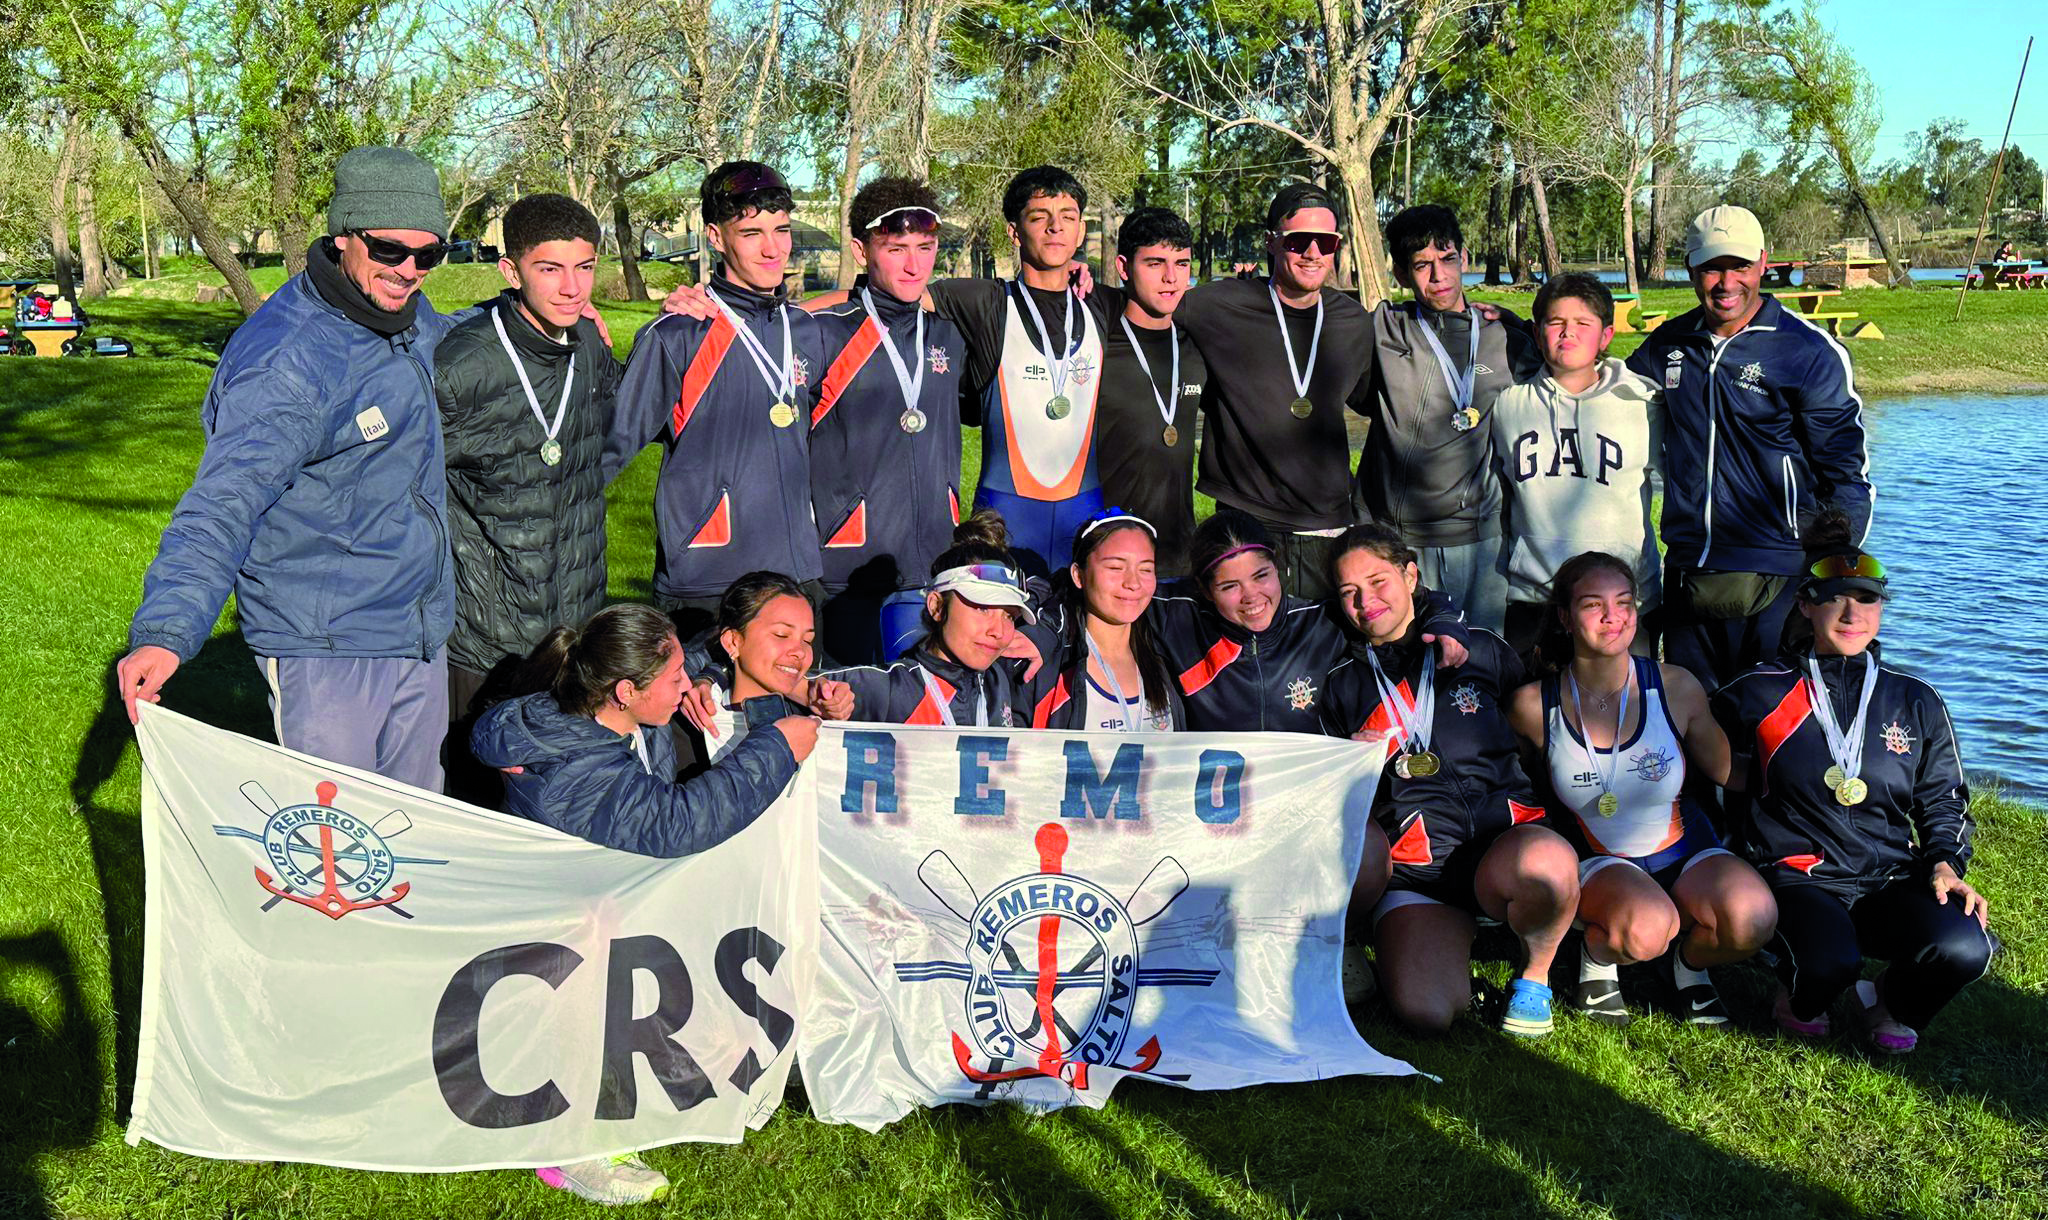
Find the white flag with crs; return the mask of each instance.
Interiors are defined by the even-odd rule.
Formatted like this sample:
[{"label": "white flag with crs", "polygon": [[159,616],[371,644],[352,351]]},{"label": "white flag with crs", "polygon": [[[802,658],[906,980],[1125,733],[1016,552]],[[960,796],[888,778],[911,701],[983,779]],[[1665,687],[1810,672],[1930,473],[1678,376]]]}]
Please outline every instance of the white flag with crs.
[{"label": "white flag with crs", "polygon": [[1351,1074],[1410,1074],[1410,1066],[1377,1053],[1356,1033],[1341,999],[1343,921],[1380,764],[1377,752],[1307,735],[1024,733],[873,725],[826,732],[814,754],[824,936],[799,1038],[805,1085],[817,1117],[877,1129],[921,1105],[1006,1100],[1037,1108],[1103,1104],[1117,1081],[1131,1076],[1205,1090]]},{"label": "white flag with crs", "polygon": [[735,1142],[779,1106],[792,1060],[803,975],[815,960],[815,825],[809,801],[784,799],[734,839],[692,858],[666,861],[605,849],[521,819],[488,812],[215,728],[144,703],[140,725],[147,888],[141,1037],[129,1139],[208,1156],[425,1171],[550,1165],[688,1140]]}]

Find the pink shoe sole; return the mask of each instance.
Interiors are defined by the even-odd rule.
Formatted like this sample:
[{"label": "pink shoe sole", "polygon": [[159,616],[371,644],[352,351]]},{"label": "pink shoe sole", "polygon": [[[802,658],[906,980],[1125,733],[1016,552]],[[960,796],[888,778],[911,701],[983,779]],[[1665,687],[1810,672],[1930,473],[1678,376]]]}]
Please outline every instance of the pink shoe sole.
[{"label": "pink shoe sole", "polygon": [[1894,1022],[1887,1022],[1896,1028],[1889,1029],[1881,1027],[1873,1028],[1869,1034],[1870,1046],[1885,1054],[1903,1054],[1913,1052],[1917,1046],[1917,1033]]},{"label": "pink shoe sole", "polygon": [[555,1189],[566,1189],[565,1180],[559,1168],[540,1168],[535,1170],[536,1176],[546,1185]]},{"label": "pink shoe sole", "polygon": [[1789,1006],[1789,997],[1781,995],[1773,1005],[1773,1019],[1780,1029],[1799,1037],[1812,1038],[1828,1037],[1833,1033],[1830,1015],[1825,1012],[1810,1020],[1805,1020],[1795,1017]]}]

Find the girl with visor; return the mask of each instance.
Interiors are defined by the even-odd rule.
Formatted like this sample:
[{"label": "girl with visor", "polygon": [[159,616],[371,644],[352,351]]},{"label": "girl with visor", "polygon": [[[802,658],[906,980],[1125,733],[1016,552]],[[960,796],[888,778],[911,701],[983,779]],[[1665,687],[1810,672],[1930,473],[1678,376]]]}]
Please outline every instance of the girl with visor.
[{"label": "girl with visor", "polygon": [[1004,661],[1016,641],[1018,626],[1038,621],[1022,576],[1007,546],[1007,533],[999,514],[982,510],[954,530],[954,545],[936,558],[925,592],[923,638],[901,659],[886,667],[852,667],[821,675],[829,683],[845,683],[851,699],[826,701],[833,713],[849,703],[844,719],[887,723],[1019,727],[1029,723],[1028,702],[1015,666]]},{"label": "girl with visor", "polygon": [[[1797,1037],[1831,1034],[1830,1007],[1853,986],[1860,1033],[1878,1052],[1908,1053],[1937,1012],[1987,969],[1992,950],[1985,899],[1964,879],[1972,851],[1968,790],[1950,717],[1941,696],[1925,681],[1884,665],[1877,640],[1889,592],[1884,566],[1852,543],[1847,517],[1830,510],[1807,533],[1807,559],[1780,656],[1731,682],[1713,697],[1712,708],[1739,751],[1748,752],[1749,814],[1735,830],[1736,845],[1772,888],[1779,910],[1774,950],[1781,984],[1773,1009],[1778,1026]],[[1859,979],[1865,955],[1889,963],[1875,979]]]}]

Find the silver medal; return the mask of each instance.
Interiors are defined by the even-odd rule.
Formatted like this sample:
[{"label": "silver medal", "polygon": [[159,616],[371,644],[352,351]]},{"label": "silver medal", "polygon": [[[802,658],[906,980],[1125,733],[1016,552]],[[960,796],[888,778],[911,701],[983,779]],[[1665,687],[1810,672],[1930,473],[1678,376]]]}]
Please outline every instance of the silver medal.
[{"label": "silver medal", "polygon": [[563,455],[563,450],[559,441],[554,438],[549,437],[540,448],[539,454],[543,462],[549,466],[559,465]]}]

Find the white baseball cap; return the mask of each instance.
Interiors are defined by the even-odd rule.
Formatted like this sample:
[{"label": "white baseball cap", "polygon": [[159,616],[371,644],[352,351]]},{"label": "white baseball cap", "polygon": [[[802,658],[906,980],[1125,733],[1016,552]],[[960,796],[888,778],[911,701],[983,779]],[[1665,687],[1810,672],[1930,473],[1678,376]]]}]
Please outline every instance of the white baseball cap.
[{"label": "white baseball cap", "polygon": [[1686,233],[1686,266],[1691,268],[1720,257],[1733,256],[1754,262],[1762,256],[1766,243],[1760,223],[1751,211],[1738,206],[1722,205],[1708,209],[1694,218]]}]

